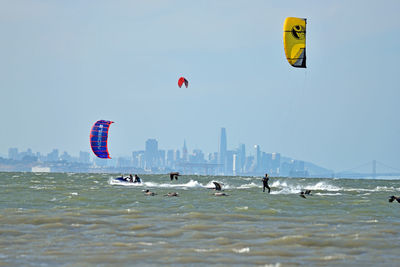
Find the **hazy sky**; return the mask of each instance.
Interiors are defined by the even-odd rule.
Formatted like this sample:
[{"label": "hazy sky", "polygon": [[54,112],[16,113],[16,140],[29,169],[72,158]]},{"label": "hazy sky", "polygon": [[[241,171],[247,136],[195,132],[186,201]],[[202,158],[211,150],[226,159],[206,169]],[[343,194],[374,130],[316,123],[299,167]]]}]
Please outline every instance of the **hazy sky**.
[{"label": "hazy sky", "polygon": [[[6,156],[9,146],[48,153],[54,148],[76,155],[81,151],[89,151],[89,131],[94,122],[100,118],[117,122],[110,127],[109,148],[112,157],[131,155],[132,150],[142,150],[147,138],[157,138],[161,149],[181,148],[185,138],[189,149],[201,148],[206,152],[218,151],[218,140],[221,126],[227,129],[228,149],[233,149],[243,142],[252,153],[254,144],[259,144],[264,152],[279,152],[286,156],[313,162],[324,167],[341,171],[375,159],[400,169],[400,88],[399,84],[400,40],[400,1],[355,1],[246,1],[220,0],[200,1],[128,1],[116,0],[110,1],[0,0],[0,109],[2,124],[0,134],[0,155]],[[284,19],[289,16],[307,18],[307,70],[293,68],[286,61],[283,48],[282,31]],[[177,79],[184,75],[189,81],[189,88],[178,88]]]}]

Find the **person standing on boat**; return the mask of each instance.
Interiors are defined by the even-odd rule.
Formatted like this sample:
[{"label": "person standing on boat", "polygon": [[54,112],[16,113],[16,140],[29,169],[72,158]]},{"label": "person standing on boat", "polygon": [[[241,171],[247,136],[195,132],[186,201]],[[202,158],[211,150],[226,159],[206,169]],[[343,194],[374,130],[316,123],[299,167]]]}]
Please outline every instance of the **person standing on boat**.
[{"label": "person standing on boat", "polygon": [[270,193],[270,188],[268,184],[269,179],[268,174],[265,174],[265,178],[264,176],[262,180],[263,184],[263,192],[265,192],[265,188],[269,189],[268,190],[268,193]]}]

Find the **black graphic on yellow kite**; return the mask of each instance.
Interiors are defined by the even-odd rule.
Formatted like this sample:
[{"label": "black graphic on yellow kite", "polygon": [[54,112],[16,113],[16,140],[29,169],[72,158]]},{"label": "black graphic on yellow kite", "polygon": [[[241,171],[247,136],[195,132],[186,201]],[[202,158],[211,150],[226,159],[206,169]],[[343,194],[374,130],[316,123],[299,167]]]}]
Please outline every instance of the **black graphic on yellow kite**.
[{"label": "black graphic on yellow kite", "polygon": [[293,67],[302,68],[306,68],[306,19],[302,18],[289,17],[286,18],[284,23],[283,36],[284,46],[286,57],[288,61]]}]

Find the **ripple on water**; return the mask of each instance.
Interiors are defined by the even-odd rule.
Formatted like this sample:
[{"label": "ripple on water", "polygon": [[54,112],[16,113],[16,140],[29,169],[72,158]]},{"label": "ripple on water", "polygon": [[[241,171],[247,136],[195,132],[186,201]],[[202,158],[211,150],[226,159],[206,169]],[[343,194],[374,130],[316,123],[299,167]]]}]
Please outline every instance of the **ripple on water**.
[{"label": "ripple on water", "polygon": [[136,231],[148,229],[152,227],[154,225],[149,224],[145,224],[141,225],[142,224],[135,224],[137,225],[132,225],[128,227],[128,230],[132,231]]},{"label": "ripple on water", "polygon": [[248,247],[244,247],[246,248],[241,248],[235,249],[237,248],[232,249],[233,252],[241,254],[244,253],[248,253],[250,252],[250,248]]},{"label": "ripple on water", "polygon": [[221,227],[217,225],[203,224],[191,224],[183,226],[184,231],[185,230],[200,231],[205,231],[214,230],[214,231]]},{"label": "ripple on water", "polygon": [[164,232],[156,232],[156,231],[141,233],[136,233],[135,236],[140,237],[148,237],[167,238],[174,238],[179,237],[183,235],[184,231],[180,229],[181,230],[176,230]]},{"label": "ripple on water", "polygon": [[207,220],[212,219],[216,217],[214,214],[210,214],[198,212],[188,212],[184,217],[188,219],[194,219]]}]

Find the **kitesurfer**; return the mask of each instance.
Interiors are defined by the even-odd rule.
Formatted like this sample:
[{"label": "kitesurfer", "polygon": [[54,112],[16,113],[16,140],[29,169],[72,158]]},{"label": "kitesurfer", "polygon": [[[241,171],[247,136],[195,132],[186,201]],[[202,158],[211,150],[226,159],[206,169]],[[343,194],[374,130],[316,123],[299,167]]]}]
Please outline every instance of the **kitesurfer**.
[{"label": "kitesurfer", "polygon": [[141,181],[140,177],[136,174],[135,173],[135,178],[134,183],[141,183]]},{"label": "kitesurfer", "polygon": [[265,174],[265,178],[264,176],[262,180],[263,184],[263,192],[265,192],[265,188],[269,189],[268,190],[268,193],[270,193],[270,188],[268,184],[269,179],[268,174]]}]

